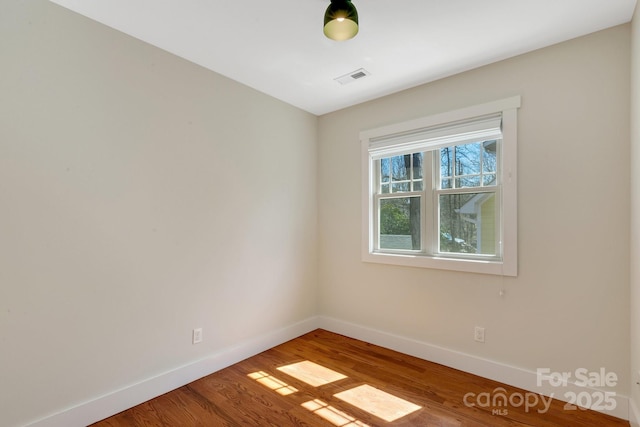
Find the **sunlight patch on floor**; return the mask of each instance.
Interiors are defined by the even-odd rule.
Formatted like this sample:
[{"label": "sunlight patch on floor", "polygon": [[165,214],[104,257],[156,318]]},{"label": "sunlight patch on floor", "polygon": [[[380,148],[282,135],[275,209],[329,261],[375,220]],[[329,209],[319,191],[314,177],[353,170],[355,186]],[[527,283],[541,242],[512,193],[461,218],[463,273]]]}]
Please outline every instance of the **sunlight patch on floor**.
[{"label": "sunlight patch on floor", "polygon": [[[388,422],[392,422],[422,408],[422,407],[366,384],[358,386],[332,395],[341,400]],[[344,379],[348,377],[321,365],[310,361],[303,361],[276,368],[277,370],[314,387],[318,387]],[[369,427],[361,421],[319,399],[314,399],[301,404],[301,406],[339,427]],[[264,371],[257,371],[247,375],[252,379],[284,396],[298,392],[299,390],[283,381]]]},{"label": "sunlight patch on floor", "polygon": [[331,406],[319,399],[315,399],[313,400],[302,403],[301,406],[323,418],[336,426],[345,427],[369,427],[368,425],[345,413]]},{"label": "sunlight patch on floor", "polygon": [[310,361],[303,361],[276,368],[276,369],[310,385],[316,387],[331,383],[348,377],[346,376],[323,366]]},{"label": "sunlight patch on floor", "polygon": [[259,371],[248,374],[249,377],[255,380],[259,383],[271,389],[284,396],[294,393],[298,391],[297,389],[263,371]]},{"label": "sunlight patch on floor", "polygon": [[422,407],[380,390],[365,384],[336,394],[334,396],[373,415],[390,422],[394,421],[411,413]]}]

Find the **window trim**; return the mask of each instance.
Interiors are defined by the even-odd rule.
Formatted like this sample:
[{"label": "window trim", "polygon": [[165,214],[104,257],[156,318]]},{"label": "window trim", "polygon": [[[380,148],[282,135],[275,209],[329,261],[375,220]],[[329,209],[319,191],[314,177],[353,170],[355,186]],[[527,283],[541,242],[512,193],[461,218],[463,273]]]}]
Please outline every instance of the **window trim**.
[{"label": "window trim", "polygon": [[[521,96],[513,97],[455,110],[360,132],[361,150],[362,194],[362,261],[367,262],[416,267],[430,268],[509,276],[517,276],[517,110],[521,104]],[[375,217],[374,200],[376,192],[375,169],[375,159],[370,152],[370,141],[378,141],[392,138],[399,135],[410,135],[424,129],[497,113],[502,113],[502,195],[501,199],[502,233],[502,260],[490,260],[457,258],[421,254],[378,252],[374,250],[375,237],[374,233]]]}]

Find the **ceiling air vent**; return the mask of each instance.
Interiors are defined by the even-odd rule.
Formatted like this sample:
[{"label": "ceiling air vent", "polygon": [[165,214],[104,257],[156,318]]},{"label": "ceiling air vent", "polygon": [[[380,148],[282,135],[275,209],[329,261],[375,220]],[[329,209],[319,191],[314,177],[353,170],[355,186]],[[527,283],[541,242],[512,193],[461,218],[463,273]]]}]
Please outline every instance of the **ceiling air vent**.
[{"label": "ceiling air vent", "polygon": [[370,73],[362,68],[351,72],[345,75],[333,79],[342,85],[351,83],[357,80],[365,77],[370,75]]}]

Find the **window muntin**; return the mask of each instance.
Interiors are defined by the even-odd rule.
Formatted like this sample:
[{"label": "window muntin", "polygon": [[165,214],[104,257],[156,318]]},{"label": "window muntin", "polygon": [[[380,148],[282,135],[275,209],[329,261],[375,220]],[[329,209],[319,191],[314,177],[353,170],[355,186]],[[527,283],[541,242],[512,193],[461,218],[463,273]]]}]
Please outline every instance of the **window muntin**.
[{"label": "window muntin", "polygon": [[[364,261],[391,264],[517,276],[517,109],[520,105],[520,96],[488,103],[362,132],[363,186],[362,210],[363,214],[362,253]],[[422,168],[416,166],[416,155],[421,156]],[[393,217],[402,222],[401,227],[393,225]],[[411,226],[417,219],[419,226]]]}]

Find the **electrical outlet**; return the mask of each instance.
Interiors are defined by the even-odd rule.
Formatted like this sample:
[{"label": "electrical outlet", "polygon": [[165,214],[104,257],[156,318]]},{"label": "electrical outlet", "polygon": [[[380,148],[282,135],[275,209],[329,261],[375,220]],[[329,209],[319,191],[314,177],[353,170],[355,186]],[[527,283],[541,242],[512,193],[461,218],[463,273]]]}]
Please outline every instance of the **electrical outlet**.
[{"label": "electrical outlet", "polygon": [[484,343],[485,341],[485,328],[477,326],[476,326],[474,330],[474,339],[475,341]]},{"label": "electrical outlet", "polygon": [[193,329],[192,339],[192,343],[194,344],[201,343],[203,339],[203,337],[202,328],[195,328],[197,329]]}]

